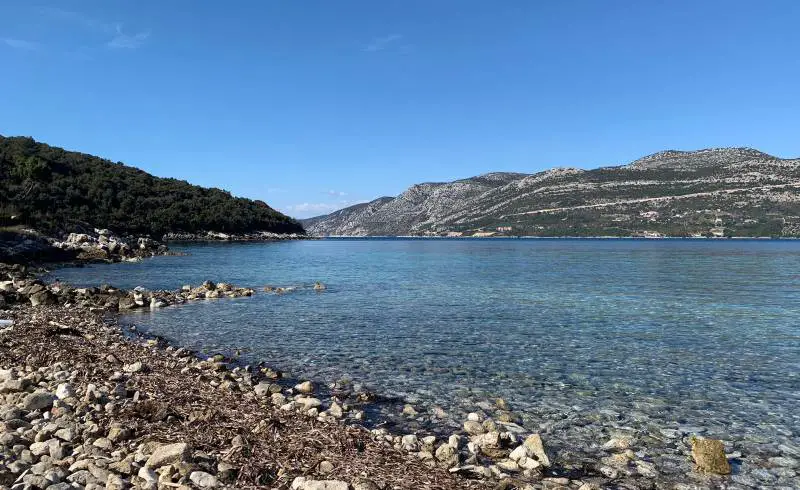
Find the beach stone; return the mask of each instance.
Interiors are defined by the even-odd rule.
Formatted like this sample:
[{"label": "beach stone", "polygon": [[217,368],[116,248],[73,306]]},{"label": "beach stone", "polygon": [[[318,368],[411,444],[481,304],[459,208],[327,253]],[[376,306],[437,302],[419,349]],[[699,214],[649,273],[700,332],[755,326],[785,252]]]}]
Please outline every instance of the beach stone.
[{"label": "beach stone", "polygon": [[200,471],[195,471],[190,474],[189,479],[196,485],[201,488],[213,488],[218,485],[218,481],[216,477],[208,473]]},{"label": "beach stone", "polygon": [[293,480],[291,487],[292,490],[349,490],[349,485],[347,482],[336,480],[309,480],[304,477],[298,477]]},{"label": "beach stone", "polygon": [[263,381],[259,383],[254,387],[254,392],[257,396],[261,397],[265,397],[271,395],[270,388],[271,383]]},{"label": "beach stone", "polygon": [[188,461],[190,454],[190,449],[187,443],[174,443],[160,446],[150,455],[145,464],[146,468],[156,468],[172,464],[184,462]]},{"label": "beach stone", "polygon": [[448,468],[456,466],[459,464],[459,458],[457,448],[456,448],[449,444],[442,444],[436,449],[435,454],[436,459]]},{"label": "beach stone", "polygon": [[319,463],[317,470],[320,474],[326,475],[333,472],[334,468],[333,464],[326,460]]},{"label": "beach stone", "polygon": [[306,393],[306,394],[315,392],[314,391],[314,384],[309,381],[304,381],[304,382],[297,384],[294,388],[298,391],[302,393]]},{"label": "beach stone", "polygon": [[380,488],[374,481],[367,478],[359,478],[352,482],[352,486],[353,490],[380,490]]},{"label": "beach stone", "polygon": [[145,466],[140,469],[137,474],[138,478],[149,484],[154,484],[158,482],[158,475],[149,467]]},{"label": "beach stone", "polygon": [[510,405],[509,405],[505,399],[501,398],[497,398],[495,401],[495,405],[499,410],[506,411],[511,411]]},{"label": "beach stone", "polygon": [[282,406],[286,401],[286,396],[281,393],[273,393],[270,398],[272,404],[276,406]]},{"label": "beach stone", "polygon": [[481,422],[484,420],[483,419],[478,413],[472,412],[467,415],[467,420],[470,421],[477,422]]},{"label": "beach stone", "polygon": [[489,449],[493,449],[501,447],[501,437],[499,432],[495,431],[491,431],[484,434],[477,435],[472,437],[471,439],[473,443],[483,450]]},{"label": "beach stone", "polygon": [[36,392],[28,395],[26,397],[22,403],[22,409],[30,411],[48,409],[52,407],[55,397],[48,393]]},{"label": "beach stone", "polygon": [[126,488],[126,484],[124,480],[120,476],[110,472],[106,480],[105,486],[105,490],[123,490]]},{"label": "beach stone", "polygon": [[705,472],[719,474],[723,475],[731,473],[731,468],[726,458],[723,442],[719,440],[694,438],[692,441],[692,456],[698,469]]},{"label": "beach stone", "polygon": [[321,407],[322,403],[321,399],[309,397],[301,397],[295,400],[295,401],[303,406],[303,410],[306,411],[317,408]]},{"label": "beach stone", "polygon": [[342,418],[344,414],[341,406],[335,402],[333,402],[327,411],[327,413],[336,418]]},{"label": "beach stone", "polygon": [[471,435],[478,435],[482,434],[486,431],[483,426],[480,422],[472,420],[465,421],[463,426],[465,431],[466,432]]},{"label": "beach stone", "polygon": [[412,451],[418,449],[418,437],[413,434],[410,434],[402,436],[401,443],[404,449]]},{"label": "beach stone", "polygon": [[785,457],[772,457],[767,460],[774,466],[792,468],[796,467],[798,464],[797,460],[791,458]]},{"label": "beach stone", "polygon": [[140,361],[136,361],[136,362],[129,364],[125,364],[123,367],[123,371],[127,373],[137,373],[141,372],[144,368],[144,364]]},{"label": "beach stone", "polygon": [[411,405],[407,403],[404,407],[402,412],[404,416],[414,417],[418,415],[418,411]]},{"label": "beach stone", "polygon": [[549,467],[551,463],[544,448],[542,440],[539,434],[532,434],[523,442],[523,446],[526,448],[527,452],[526,456],[535,458],[542,466]]},{"label": "beach stone", "polygon": [[56,390],[55,395],[59,400],[63,400],[69,398],[75,397],[75,392],[71,385],[67,383],[63,383],[58,385]]},{"label": "beach stone", "polygon": [[56,304],[57,300],[56,296],[49,291],[43,290],[45,291],[39,291],[30,295],[29,300],[32,306],[49,305]]},{"label": "beach stone", "polygon": [[94,483],[96,485],[97,481],[93,475],[87,470],[79,470],[66,477],[67,481],[86,487],[88,485]]}]

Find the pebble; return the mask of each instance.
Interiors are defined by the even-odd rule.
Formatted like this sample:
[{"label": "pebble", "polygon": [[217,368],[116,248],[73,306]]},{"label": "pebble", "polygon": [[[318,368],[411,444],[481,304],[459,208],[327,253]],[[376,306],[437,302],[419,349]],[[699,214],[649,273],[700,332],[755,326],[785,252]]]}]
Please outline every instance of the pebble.
[{"label": "pebble", "polygon": [[194,484],[201,488],[214,488],[218,486],[218,481],[216,477],[208,473],[201,471],[194,471],[190,474],[189,478]]}]

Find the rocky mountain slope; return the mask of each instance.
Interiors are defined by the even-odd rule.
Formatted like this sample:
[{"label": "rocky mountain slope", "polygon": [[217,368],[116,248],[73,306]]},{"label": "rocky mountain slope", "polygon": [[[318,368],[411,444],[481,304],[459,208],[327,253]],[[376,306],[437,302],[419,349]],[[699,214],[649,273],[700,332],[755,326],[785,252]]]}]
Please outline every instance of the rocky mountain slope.
[{"label": "rocky mountain slope", "polygon": [[308,233],[319,236],[368,236],[391,235],[480,236],[495,235],[568,236],[800,236],[800,159],[781,159],[750,148],[722,148],[694,151],[665,151],[641,158],[627,165],[586,170],[574,168],[557,168],[534,174],[492,173],[447,183],[427,183],[415,185],[397,197],[385,197],[303,221]]}]

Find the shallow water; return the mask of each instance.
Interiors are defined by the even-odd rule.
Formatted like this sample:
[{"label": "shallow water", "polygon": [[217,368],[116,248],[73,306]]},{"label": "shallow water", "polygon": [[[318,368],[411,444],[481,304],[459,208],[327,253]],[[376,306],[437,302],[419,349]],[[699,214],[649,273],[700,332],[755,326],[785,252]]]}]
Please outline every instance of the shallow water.
[{"label": "shallow water", "polygon": [[[442,406],[450,417],[442,423],[456,426],[466,413],[499,395],[507,400],[531,430],[542,431],[563,454],[577,459],[605,454],[597,446],[615,434],[632,435],[638,441],[635,448],[666,477],[688,473],[684,436],[693,433],[725,440],[730,450],[743,453],[735,462],[734,482],[747,486],[800,486],[795,467],[773,457],[800,459],[800,276],[800,241],[616,240],[436,240],[369,239],[254,243],[176,245],[171,248],[191,253],[189,257],[159,257],[141,262],[57,270],[54,276],[79,286],[106,282],[121,287],[175,288],[212,278],[244,286],[298,286],[297,290],[286,295],[258,294],[251,298],[202,302],[131,317],[140,327],[189,347],[221,352],[245,347],[247,355],[288,371],[293,375],[331,381],[345,377],[424,407]],[[321,294],[309,288],[318,279],[329,287]]]}]

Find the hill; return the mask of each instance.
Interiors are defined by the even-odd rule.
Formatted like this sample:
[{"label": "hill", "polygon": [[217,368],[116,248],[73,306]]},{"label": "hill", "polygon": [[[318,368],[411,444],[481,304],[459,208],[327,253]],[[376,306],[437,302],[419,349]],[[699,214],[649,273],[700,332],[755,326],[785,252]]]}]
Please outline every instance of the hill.
[{"label": "hill", "polygon": [[748,148],[720,148],[695,151],[665,151],[642,158],[626,165],[585,170],[574,168],[557,168],[533,174],[495,173],[444,183],[416,184],[397,197],[383,198],[303,221],[309,233],[316,236],[337,235],[367,236],[386,235],[413,235],[462,236],[466,235],[593,236],[800,236],[800,159],[782,159]]},{"label": "hill", "polygon": [[246,233],[260,231],[279,233],[304,233],[303,228],[297,221],[282,214],[260,201],[236,197],[224,190],[200,187],[177,179],[155,177],[141,170],[94,156],[49,146],[26,137],[0,137],[0,226],[23,224],[48,234],[61,234],[82,229],[105,228],[120,234],[149,235],[158,238],[167,233],[196,233],[210,231],[229,233]]}]

